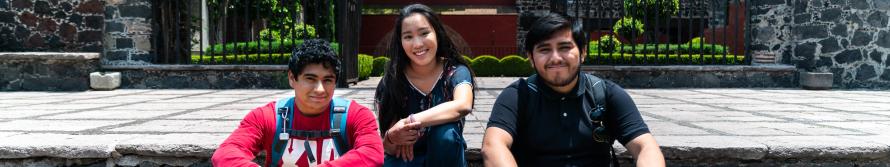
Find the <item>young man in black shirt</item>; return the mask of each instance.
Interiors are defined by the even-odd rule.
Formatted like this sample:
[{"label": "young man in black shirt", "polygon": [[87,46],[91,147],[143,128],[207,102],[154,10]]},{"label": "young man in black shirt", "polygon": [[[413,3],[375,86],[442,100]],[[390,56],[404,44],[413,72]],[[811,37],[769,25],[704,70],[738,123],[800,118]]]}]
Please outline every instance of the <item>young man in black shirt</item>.
[{"label": "young man in black shirt", "polygon": [[636,166],[664,166],[664,159],[659,147],[629,95],[616,84],[579,71],[579,67],[586,54],[586,45],[580,45],[585,40],[579,24],[574,24],[559,15],[551,13],[537,19],[531,26],[527,34],[524,48],[532,65],[537,72],[526,80],[521,80],[513,83],[503,90],[495,101],[483,141],[482,152],[486,166],[603,166],[618,165],[611,146],[615,139],[624,145],[635,159]]}]

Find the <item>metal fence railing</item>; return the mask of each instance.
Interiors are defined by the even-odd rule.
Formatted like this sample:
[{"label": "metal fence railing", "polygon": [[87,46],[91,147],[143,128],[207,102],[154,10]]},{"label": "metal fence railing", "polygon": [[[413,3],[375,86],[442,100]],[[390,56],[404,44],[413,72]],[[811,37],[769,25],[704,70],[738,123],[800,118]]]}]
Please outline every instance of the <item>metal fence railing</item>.
[{"label": "metal fence railing", "polygon": [[599,65],[735,65],[750,64],[750,55],[746,51],[749,33],[746,31],[748,10],[745,0],[663,0],[639,1],[635,4],[633,0],[565,0],[563,1],[551,1],[551,11],[564,13],[584,23],[584,29],[591,34],[588,49],[588,58],[586,64]]},{"label": "metal fence railing", "polygon": [[340,75],[345,83],[357,81],[358,76],[357,63],[357,43],[361,12],[360,0],[152,0],[154,16],[152,43],[154,50],[156,64],[235,65],[285,65],[293,48],[301,44],[305,39],[316,38],[325,39],[332,42],[332,47],[340,53],[343,70]]},{"label": "metal fence railing", "polygon": [[[358,33],[356,28],[335,29],[337,23],[353,26],[358,17],[352,15],[360,14],[360,5],[356,7],[357,0],[194,0],[154,0],[154,13],[155,17],[153,39],[156,57],[155,64],[200,64],[204,65],[227,64],[286,64],[287,56],[295,46],[301,44],[304,39],[319,38],[334,42],[335,49],[356,47],[345,46],[339,41],[349,41],[341,38],[357,38],[357,36],[338,35],[337,31],[349,31],[342,34]],[[345,20],[335,23],[335,19],[341,17]]]}]

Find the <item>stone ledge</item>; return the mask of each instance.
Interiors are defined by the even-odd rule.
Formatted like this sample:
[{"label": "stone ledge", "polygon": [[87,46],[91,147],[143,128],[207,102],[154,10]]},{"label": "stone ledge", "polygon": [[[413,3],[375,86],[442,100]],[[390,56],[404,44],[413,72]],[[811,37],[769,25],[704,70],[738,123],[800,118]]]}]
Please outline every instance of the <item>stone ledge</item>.
[{"label": "stone ledge", "polygon": [[100,53],[88,52],[79,53],[47,52],[0,52],[0,59],[9,60],[27,60],[31,59],[50,60],[94,60],[100,58]]},{"label": "stone ledge", "polygon": [[5,91],[79,91],[89,90],[89,73],[97,71],[100,53],[69,53],[47,52],[7,52],[5,53],[0,53],[0,82],[0,90]]},{"label": "stone ledge", "polygon": [[[93,162],[91,159],[107,159],[109,163],[127,166],[136,165],[144,163],[183,166],[208,164],[210,158],[218,145],[228,135],[221,133],[208,134],[123,135],[75,135],[53,134],[20,134],[4,138],[0,142],[0,165],[4,162],[22,162],[31,161],[36,163],[48,158],[69,161],[76,159]],[[740,136],[659,136],[658,139],[666,159],[670,163],[675,164],[781,164],[793,161],[800,163],[820,164],[825,163],[877,163],[890,161],[890,146],[884,143],[874,142],[885,138],[871,140],[851,140],[843,142],[840,138],[827,136],[746,137]],[[467,148],[466,157],[469,163],[479,166],[482,162],[479,148]],[[631,163],[630,155],[621,145],[614,145],[622,162]]]},{"label": "stone ledge", "polygon": [[775,72],[796,72],[797,70],[794,66],[786,65],[758,65],[754,66],[742,65],[703,65],[699,66],[687,65],[672,65],[668,66],[583,66],[580,68],[584,71],[691,71],[704,72],[723,71],[727,72],[752,71]]},{"label": "stone ledge", "polygon": [[697,66],[685,65],[683,66],[582,66],[581,70],[601,77],[612,81],[626,88],[738,88],[761,87],[781,87],[788,88],[797,87],[797,71],[793,66],[787,65],[763,65],[747,66],[735,65],[731,66],[725,65],[707,65]]}]

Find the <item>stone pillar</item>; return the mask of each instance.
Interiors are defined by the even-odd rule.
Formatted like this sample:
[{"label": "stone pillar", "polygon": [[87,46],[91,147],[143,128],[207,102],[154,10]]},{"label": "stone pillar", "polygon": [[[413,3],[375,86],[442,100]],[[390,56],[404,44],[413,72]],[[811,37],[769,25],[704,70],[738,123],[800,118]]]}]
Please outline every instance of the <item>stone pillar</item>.
[{"label": "stone pillar", "polygon": [[519,14],[519,18],[517,20],[517,38],[516,42],[518,50],[520,51],[519,55],[525,55],[523,47],[524,37],[527,32],[524,26],[530,26],[523,24],[527,22],[530,23],[534,21],[534,20],[523,19],[522,15],[529,15],[540,14],[545,12],[549,12],[550,8],[550,4],[549,1],[543,0],[517,0],[516,3],[517,9]]},{"label": "stone pillar", "polygon": [[106,0],[104,20],[106,24],[104,33],[106,34],[104,40],[106,44],[104,48],[102,63],[108,65],[130,65],[151,64],[154,60],[155,55],[152,53],[153,49],[151,41],[152,31],[152,20],[153,12],[150,0]]}]

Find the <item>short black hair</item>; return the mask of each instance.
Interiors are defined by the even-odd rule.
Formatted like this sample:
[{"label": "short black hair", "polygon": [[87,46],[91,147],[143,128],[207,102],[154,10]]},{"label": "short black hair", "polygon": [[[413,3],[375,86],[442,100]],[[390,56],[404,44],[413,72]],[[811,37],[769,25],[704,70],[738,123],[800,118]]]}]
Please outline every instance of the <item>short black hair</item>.
[{"label": "short black hair", "polygon": [[325,40],[319,39],[310,39],[304,41],[298,48],[294,49],[288,63],[288,71],[293,73],[295,76],[295,80],[297,75],[301,74],[306,66],[312,64],[320,64],[327,68],[332,68],[334,72],[335,76],[339,75],[340,69],[340,62],[336,52],[331,48],[330,43]]},{"label": "short black hair", "polygon": [[535,20],[531,24],[526,34],[523,48],[525,52],[531,53],[537,43],[549,39],[558,31],[569,29],[572,33],[573,39],[576,44],[582,51],[586,49],[587,37],[586,33],[583,29],[581,22],[575,22],[569,21],[565,16],[555,13],[549,12],[541,16],[527,15],[523,17],[532,17],[524,20]]}]

